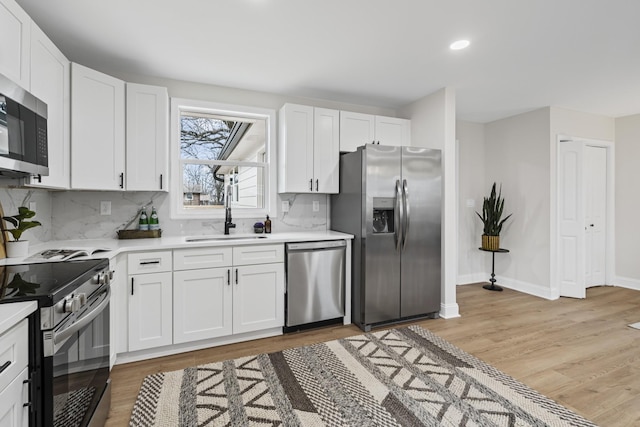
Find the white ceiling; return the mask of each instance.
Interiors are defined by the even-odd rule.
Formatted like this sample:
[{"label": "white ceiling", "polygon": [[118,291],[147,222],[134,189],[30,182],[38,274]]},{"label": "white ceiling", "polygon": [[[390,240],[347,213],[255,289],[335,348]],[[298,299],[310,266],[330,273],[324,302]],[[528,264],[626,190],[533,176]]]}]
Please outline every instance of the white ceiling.
[{"label": "white ceiling", "polygon": [[[397,109],[447,85],[456,89],[457,115],[460,119],[485,122],[550,105],[614,117],[640,113],[640,0],[120,0],[98,1],[76,0],[16,0],[71,60],[105,72],[139,74],[275,93]],[[462,37],[471,40],[471,47],[462,51],[449,51],[448,44]]]}]

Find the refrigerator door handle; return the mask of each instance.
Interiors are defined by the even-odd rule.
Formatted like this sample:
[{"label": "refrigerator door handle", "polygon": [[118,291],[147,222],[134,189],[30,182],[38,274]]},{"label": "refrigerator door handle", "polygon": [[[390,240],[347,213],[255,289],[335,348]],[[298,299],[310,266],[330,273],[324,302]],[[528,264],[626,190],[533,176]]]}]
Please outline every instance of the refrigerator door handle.
[{"label": "refrigerator door handle", "polygon": [[403,198],[404,210],[403,233],[403,237],[402,250],[404,251],[406,247],[409,237],[410,215],[410,211],[409,194],[407,180],[403,180]]},{"label": "refrigerator door handle", "polygon": [[402,246],[403,234],[403,227],[401,226],[401,222],[404,222],[403,198],[401,186],[400,181],[396,179],[396,207],[394,216],[395,228],[395,234],[394,232],[395,239],[396,249],[399,253]]}]

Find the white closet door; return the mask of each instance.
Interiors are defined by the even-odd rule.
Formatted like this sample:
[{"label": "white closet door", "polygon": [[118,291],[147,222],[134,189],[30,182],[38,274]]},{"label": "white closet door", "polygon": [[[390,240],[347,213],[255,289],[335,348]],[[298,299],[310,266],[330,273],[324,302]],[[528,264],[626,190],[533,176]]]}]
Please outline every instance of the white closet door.
[{"label": "white closet door", "polygon": [[585,283],[587,287],[592,286],[604,285],[606,280],[606,225],[607,173],[607,155],[606,148],[601,147],[585,146],[585,183],[586,187],[585,196]]}]

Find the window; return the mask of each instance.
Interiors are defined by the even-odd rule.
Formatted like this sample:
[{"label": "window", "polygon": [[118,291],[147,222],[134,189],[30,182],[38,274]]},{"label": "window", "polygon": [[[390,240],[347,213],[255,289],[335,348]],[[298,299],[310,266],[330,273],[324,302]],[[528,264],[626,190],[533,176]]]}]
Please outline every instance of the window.
[{"label": "window", "polygon": [[171,202],[173,218],[223,218],[225,203],[233,208],[233,217],[260,217],[269,213],[270,207],[275,206],[275,177],[275,167],[271,166],[271,144],[275,144],[275,112],[270,110],[224,105],[207,102],[173,98],[171,102],[172,126],[171,162],[172,178]]}]

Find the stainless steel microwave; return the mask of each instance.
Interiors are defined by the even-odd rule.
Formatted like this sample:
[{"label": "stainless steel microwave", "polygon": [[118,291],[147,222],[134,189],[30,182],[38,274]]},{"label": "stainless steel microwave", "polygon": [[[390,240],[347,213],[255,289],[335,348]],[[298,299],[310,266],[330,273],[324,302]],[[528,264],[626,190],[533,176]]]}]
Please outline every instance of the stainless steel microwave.
[{"label": "stainless steel microwave", "polygon": [[48,160],[47,125],[47,107],[45,103],[20,87],[0,73],[0,177],[24,177],[30,175],[49,175]]}]

